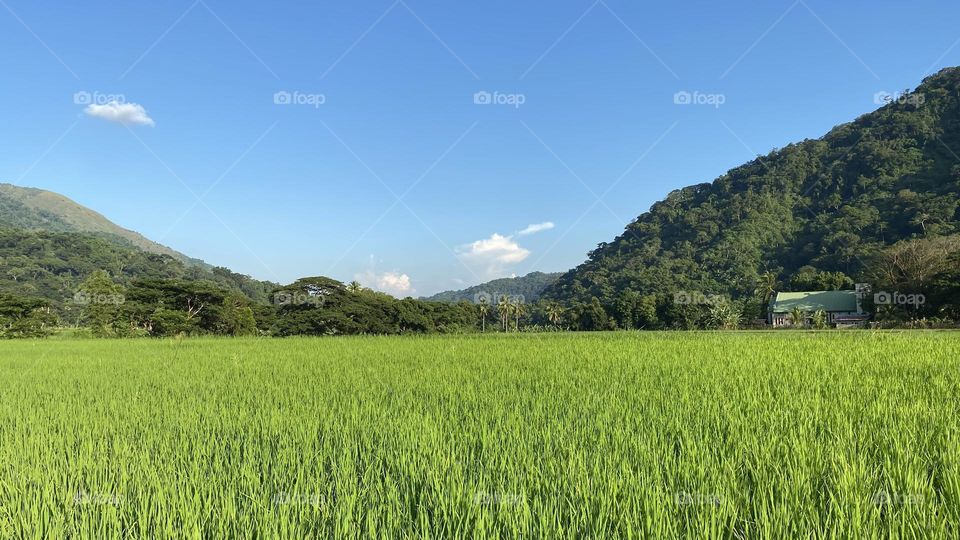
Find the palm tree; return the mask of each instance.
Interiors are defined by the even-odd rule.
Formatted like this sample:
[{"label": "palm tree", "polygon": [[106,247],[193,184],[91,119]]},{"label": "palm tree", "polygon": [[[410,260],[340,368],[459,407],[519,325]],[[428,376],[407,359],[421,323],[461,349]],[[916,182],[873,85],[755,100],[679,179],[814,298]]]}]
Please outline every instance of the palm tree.
[{"label": "palm tree", "polygon": [[768,304],[770,299],[775,291],[777,283],[776,275],[769,271],[767,271],[758,277],[754,292],[762,297],[764,307]]},{"label": "palm tree", "polygon": [[547,309],[547,313],[548,319],[555,327],[555,328],[559,329],[559,323],[562,318],[564,310],[560,305],[556,304],[551,304]]},{"label": "palm tree", "polygon": [[519,322],[520,318],[525,312],[525,308],[519,297],[513,302],[512,307],[513,311],[516,318],[515,329],[519,333]]},{"label": "palm tree", "polygon": [[505,332],[507,331],[507,327],[510,315],[510,296],[506,294],[503,294],[498,301],[498,314],[500,318],[503,330]]},{"label": "palm tree", "polygon": [[363,286],[357,281],[355,280],[350,282],[347,286],[347,291],[353,294],[358,294],[363,290]]},{"label": "palm tree", "polygon": [[481,315],[482,321],[482,332],[485,332],[485,318],[489,312],[490,308],[488,301],[486,297],[481,297],[479,301],[479,310]]},{"label": "palm tree", "polygon": [[806,314],[800,307],[795,307],[791,312],[790,316],[793,326],[798,327],[802,327],[806,326]]}]

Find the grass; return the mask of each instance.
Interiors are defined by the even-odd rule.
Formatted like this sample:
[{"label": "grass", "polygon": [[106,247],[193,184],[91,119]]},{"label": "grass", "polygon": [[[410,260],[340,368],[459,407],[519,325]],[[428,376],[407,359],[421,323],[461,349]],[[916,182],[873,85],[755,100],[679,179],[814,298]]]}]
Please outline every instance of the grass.
[{"label": "grass", "polygon": [[456,537],[727,538],[913,537],[958,538],[960,529],[960,333],[783,332],[762,334],[672,333],[258,340],[21,341],[0,343],[0,538]]}]

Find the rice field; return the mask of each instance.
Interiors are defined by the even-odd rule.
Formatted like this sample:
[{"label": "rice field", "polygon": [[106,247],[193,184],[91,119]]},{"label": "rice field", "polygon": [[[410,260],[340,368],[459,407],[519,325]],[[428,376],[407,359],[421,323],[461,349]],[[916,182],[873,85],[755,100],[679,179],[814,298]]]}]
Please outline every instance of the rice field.
[{"label": "rice field", "polygon": [[113,340],[0,341],[0,538],[821,538],[960,538],[960,333],[848,333],[630,333],[400,338]]}]

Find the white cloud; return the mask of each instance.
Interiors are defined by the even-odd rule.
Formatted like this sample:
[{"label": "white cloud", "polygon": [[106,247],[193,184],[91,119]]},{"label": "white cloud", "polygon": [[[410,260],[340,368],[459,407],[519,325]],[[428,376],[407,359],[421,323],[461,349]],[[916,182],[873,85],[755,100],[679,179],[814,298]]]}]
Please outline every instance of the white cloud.
[{"label": "white cloud", "polygon": [[519,236],[528,235],[552,229],[555,227],[555,223],[547,221],[542,223],[528,225],[526,228],[518,232]]},{"label": "white cloud", "polygon": [[410,278],[407,274],[401,274],[394,272],[387,272],[377,277],[377,288],[381,291],[396,295],[408,295],[412,290]]},{"label": "white cloud", "polygon": [[365,286],[398,297],[412,296],[414,292],[410,277],[406,274],[390,271],[378,274],[372,270],[368,270],[362,274],[356,274],[354,278]]},{"label": "white cloud", "polygon": [[144,125],[152,127],[155,126],[154,120],[149,117],[143,106],[135,103],[121,103],[117,101],[111,101],[103,105],[95,104],[91,104],[86,107],[85,112],[88,116],[126,125]]},{"label": "white cloud", "polygon": [[479,240],[458,249],[458,255],[469,265],[477,267],[489,278],[502,277],[508,266],[522,262],[530,255],[530,251],[520,246],[509,236],[504,236],[494,233],[490,238]]}]

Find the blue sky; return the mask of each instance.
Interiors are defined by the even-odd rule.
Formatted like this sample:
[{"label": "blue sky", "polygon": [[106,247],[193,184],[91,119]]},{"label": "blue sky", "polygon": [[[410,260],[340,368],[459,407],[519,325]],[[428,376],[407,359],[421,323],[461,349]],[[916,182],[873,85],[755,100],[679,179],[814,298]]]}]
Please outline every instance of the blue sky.
[{"label": "blue sky", "polygon": [[[915,87],[925,75],[960,62],[960,4],[953,2],[831,2],[819,0],[715,3],[704,1],[641,3],[618,0],[449,2],[422,0],[351,2],[233,2],[209,0],[58,3],[21,0],[0,0],[0,119],[0,181],[58,191],[128,227],[183,252],[257,277],[286,283],[310,274],[352,280],[398,295],[423,295],[507,275],[566,270],[582,262],[587,251],[621,233],[625,224],[675,188],[710,180],[759,153],[822,133],[877,107],[875,94]],[[686,91],[694,104],[674,103]]]}]

